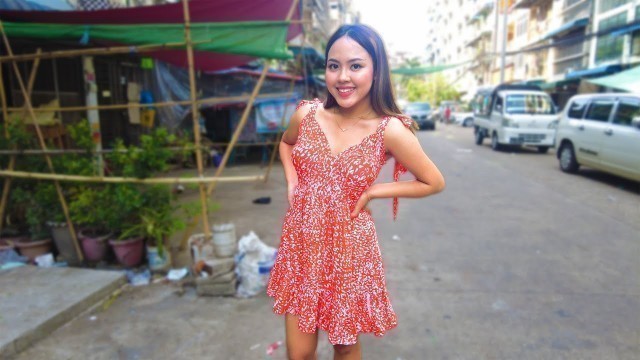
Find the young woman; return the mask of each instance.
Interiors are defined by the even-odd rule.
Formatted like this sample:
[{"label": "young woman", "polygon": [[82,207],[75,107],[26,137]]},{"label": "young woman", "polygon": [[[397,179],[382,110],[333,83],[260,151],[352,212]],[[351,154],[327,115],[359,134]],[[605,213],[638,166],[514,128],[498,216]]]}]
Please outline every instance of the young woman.
[{"label": "young woman", "polygon": [[[318,100],[301,102],[292,118],[279,147],[288,186],[289,208],[285,216],[280,246],[267,291],[275,299],[274,312],[285,315],[286,345],[289,359],[315,359],[318,329],[326,331],[335,351],[335,359],[358,359],[362,356],[357,334],[364,332],[380,336],[398,324],[386,290],[383,267],[372,216],[366,206],[371,200],[379,198],[394,198],[394,219],[397,211],[397,197],[424,197],[441,191],[444,187],[444,180],[439,170],[423,151],[413,131],[413,121],[401,114],[394,100],[385,48],[379,35],[369,27],[362,25],[345,25],[338,29],[327,44],[325,77],[328,93],[324,104]],[[394,182],[373,184],[389,154],[395,158]],[[410,181],[397,182],[399,174],[408,169],[417,179]]]}]

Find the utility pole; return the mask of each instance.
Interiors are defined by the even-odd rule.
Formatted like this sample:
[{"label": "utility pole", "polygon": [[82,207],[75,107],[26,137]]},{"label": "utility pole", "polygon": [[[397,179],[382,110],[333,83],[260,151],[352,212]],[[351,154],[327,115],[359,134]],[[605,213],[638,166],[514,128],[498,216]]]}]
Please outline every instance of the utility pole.
[{"label": "utility pole", "polygon": [[505,77],[506,54],[506,49],[508,29],[507,22],[508,4],[508,0],[502,0],[504,4],[503,13],[503,28],[502,39],[501,60],[500,83],[504,83]]},{"label": "utility pole", "polygon": [[494,11],[494,21],[493,44],[493,49],[492,53],[490,71],[489,84],[493,84],[493,74],[495,70],[497,61],[495,57],[497,53],[498,45],[498,41],[499,19],[499,14],[500,4],[502,0],[495,0]]}]

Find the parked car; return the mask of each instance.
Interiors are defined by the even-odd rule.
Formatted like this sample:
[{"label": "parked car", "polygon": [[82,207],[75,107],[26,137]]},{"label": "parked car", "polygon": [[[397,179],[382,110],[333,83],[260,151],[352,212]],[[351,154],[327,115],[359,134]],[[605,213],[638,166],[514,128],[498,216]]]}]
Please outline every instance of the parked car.
[{"label": "parked car", "polygon": [[561,170],[565,172],[576,173],[581,165],[608,172],[631,180],[640,181],[640,94],[587,94],[574,96],[570,99],[561,116],[556,135],[556,150]]},{"label": "parked car", "polygon": [[474,120],[474,116],[473,112],[454,112],[451,116],[451,121],[456,124],[460,125],[464,127],[469,127],[473,126]]},{"label": "parked car", "polygon": [[492,149],[497,151],[505,147],[522,146],[535,146],[540,153],[545,153],[554,145],[555,131],[558,121],[558,116],[556,107],[549,95],[541,91],[539,87],[528,85],[514,85],[505,84],[492,88],[487,88],[479,90],[474,99],[474,132],[477,145],[481,145],[485,137],[490,137]]},{"label": "parked car", "polygon": [[416,121],[420,129],[428,129],[435,130],[435,123],[429,116],[431,112],[431,107],[429,103],[423,102],[414,102],[408,104],[404,109],[404,113],[409,116]]}]

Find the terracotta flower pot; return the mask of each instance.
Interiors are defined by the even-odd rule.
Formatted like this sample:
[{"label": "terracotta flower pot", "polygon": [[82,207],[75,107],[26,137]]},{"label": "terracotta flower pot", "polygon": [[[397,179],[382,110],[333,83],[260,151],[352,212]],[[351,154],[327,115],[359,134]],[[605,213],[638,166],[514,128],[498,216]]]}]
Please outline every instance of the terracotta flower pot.
[{"label": "terracotta flower pot", "polygon": [[52,249],[52,242],[51,238],[42,239],[38,240],[31,240],[27,238],[22,238],[24,239],[14,242],[15,247],[17,248],[20,254],[28,258],[30,263],[34,263],[36,257],[49,253]]},{"label": "terracotta flower pot", "polygon": [[95,234],[89,229],[82,229],[78,234],[85,257],[87,261],[95,262],[100,261],[105,259],[107,253],[108,247],[107,240],[113,235],[112,233],[106,234]]},{"label": "terracotta flower pot", "polygon": [[121,240],[109,240],[109,242],[113,248],[116,257],[121,264],[126,267],[134,267],[141,263],[144,252],[144,237],[138,237],[134,238]]}]

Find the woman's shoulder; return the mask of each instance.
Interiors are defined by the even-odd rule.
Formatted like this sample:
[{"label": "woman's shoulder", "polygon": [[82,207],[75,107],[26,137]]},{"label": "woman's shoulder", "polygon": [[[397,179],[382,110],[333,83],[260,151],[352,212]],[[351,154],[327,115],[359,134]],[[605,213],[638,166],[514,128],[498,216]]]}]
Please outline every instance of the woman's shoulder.
[{"label": "woman's shoulder", "polygon": [[312,107],[317,106],[323,102],[320,99],[316,98],[312,100],[306,100],[304,99],[299,102],[296,108],[296,111],[300,110],[301,108],[305,109],[310,110]]},{"label": "woman's shoulder", "polygon": [[394,115],[387,116],[388,121],[386,128],[391,129],[392,132],[403,131],[404,129],[408,129],[412,130],[416,128],[416,124],[414,120],[410,117],[403,114],[396,114]]}]

